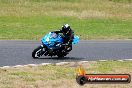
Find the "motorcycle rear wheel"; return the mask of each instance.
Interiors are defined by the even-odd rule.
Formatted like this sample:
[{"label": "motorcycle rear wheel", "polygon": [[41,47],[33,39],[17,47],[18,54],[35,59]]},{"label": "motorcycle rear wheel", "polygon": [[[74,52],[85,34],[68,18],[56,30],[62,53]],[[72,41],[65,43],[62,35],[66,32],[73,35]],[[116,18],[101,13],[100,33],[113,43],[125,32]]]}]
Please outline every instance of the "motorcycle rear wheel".
[{"label": "motorcycle rear wheel", "polygon": [[64,55],[60,55],[62,54],[58,55],[60,54],[56,55],[58,56],[58,58],[64,57]]},{"label": "motorcycle rear wheel", "polygon": [[59,57],[57,58],[59,58],[63,57],[67,55],[67,53],[60,53],[56,55]]}]

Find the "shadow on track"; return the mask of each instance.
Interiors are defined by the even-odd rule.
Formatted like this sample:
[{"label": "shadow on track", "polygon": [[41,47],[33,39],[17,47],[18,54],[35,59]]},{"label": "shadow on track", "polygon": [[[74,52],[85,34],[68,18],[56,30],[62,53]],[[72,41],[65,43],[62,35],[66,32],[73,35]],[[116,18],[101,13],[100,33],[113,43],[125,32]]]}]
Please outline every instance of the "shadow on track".
[{"label": "shadow on track", "polygon": [[86,58],[80,57],[59,57],[61,58],[55,57],[41,57],[39,58],[35,58],[38,59],[46,59],[59,60],[72,60],[70,61],[74,60],[72,61],[77,60],[82,60]]}]

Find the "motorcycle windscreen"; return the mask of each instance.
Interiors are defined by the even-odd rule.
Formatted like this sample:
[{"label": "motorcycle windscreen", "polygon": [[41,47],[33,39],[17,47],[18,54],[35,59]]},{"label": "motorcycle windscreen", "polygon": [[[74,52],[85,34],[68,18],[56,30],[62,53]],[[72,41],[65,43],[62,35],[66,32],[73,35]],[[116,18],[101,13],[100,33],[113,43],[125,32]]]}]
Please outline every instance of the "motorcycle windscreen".
[{"label": "motorcycle windscreen", "polygon": [[79,37],[78,36],[74,36],[74,38],[72,44],[77,44],[79,41]]}]

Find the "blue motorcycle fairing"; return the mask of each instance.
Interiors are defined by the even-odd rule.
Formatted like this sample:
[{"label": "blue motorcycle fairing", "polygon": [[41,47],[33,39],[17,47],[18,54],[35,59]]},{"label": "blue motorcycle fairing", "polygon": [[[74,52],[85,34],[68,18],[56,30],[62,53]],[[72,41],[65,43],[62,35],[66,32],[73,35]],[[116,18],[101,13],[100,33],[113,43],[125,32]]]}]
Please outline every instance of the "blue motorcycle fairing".
[{"label": "blue motorcycle fairing", "polygon": [[[55,49],[59,47],[55,45],[58,44],[60,44],[60,46],[63,42],[63,37],[62,39],[61,35],[54,33],[49,32],[48,34],[47,34],[43,37],[42,37],[41,41],[43,45],[45,45],[49,48]],[[72,44],[77,44],[79,41],[79,37],[78,36],[74,36],[74,38]]]},{"label": "blue motorcycle fairing", "polygon": [[55,46],[55,42],[57,44],[62,44],[63,42],[63,40],[61,36],[56,34],[57,33],[52,33],[50,32],[44,36],[41,40],[42,44],[46,45],[48,48],[57,48],[57,46]]}]

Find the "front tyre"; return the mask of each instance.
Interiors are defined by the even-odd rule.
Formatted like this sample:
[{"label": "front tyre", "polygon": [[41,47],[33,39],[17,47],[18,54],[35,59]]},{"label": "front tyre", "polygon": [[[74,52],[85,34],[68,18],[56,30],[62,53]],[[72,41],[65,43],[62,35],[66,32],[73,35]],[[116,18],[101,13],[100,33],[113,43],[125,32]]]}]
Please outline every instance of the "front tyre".
[{"label": "front tyre", "polygon": [[42,46],[38,46],[37,48],[33,50],[32,55],[32,56],[34,59],[38,58],[43,55],[43,47]]}]

